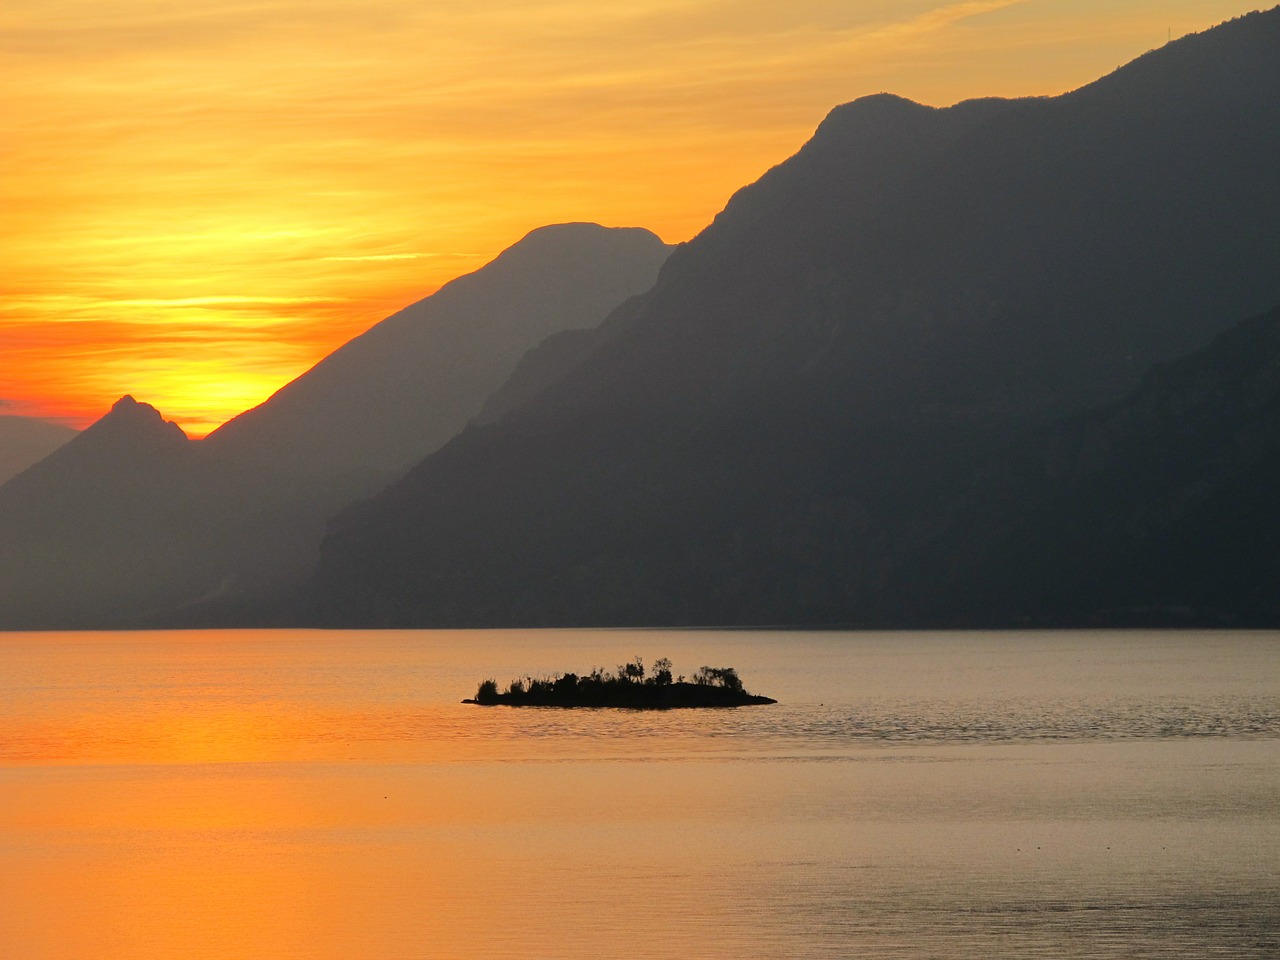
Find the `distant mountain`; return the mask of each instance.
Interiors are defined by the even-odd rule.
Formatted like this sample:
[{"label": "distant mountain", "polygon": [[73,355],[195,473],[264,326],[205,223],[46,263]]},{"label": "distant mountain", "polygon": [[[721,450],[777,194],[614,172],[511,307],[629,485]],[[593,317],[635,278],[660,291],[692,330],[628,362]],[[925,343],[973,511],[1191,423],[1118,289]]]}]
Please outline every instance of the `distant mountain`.
[{"label": "distant mountain", "polygon": [[535,230],[487,265],[373,327],[257,407],[196,443],[150,408],[127,397],[62,451],[0,488],[0,627],[96,627],[257,621],[281,616],[277,599],[314,567],[325,519],[358,497],[369,495],[464,427],[528,351],[551,333],[597,324],[615,306],[651,285],[670,249],[649,231],[566,223]]},{"label": "distant mountain", "polygon": [[374,490],[459,432],[511,373],[522,356],[543,339],[558,332],[592,327],[624,300],[651,287],[671,250],[655,234],[640,228],[606,228],[589,222],[539,227],[478,271],[451,281],[434,294],[380,322],[333,353],[257,407],[238,416],[206,437],[206,444],[224,456],[254,460],[270,469],[331,478],[347,475],[377,478]]},{"label": "distant mountain", "polygon": [[0,414],[0,485],[50,454],[76,435],[76,430],[36,418]]},{"label": "distant mountain", "polygon": [[214,575],[208,567],[192,571],[186,550],[173,551],[184,540],[183,533],[198,526],[202,502],[181,495],[202,472],[197,448],[174,423],[164,421],[155,408],[125,396],[105,416],[37,464],[0,487],[0,615],[6,628],[39,628],[51,625],[113,625],[121,618],[182,597],[190,579]]},{"label": "distant mountain", "polygon": [[1231,329],[1188,358],[1156,367],[1133,393],[1114,403],[1064,422],[1027,441],[1014,453],[986,465],[968,495],[957,499],[950,517],[889,579],[874,618],[890,622],[907,617],[937,626],[1166,624],[1213,626],[1275,625],[1280,622],[1280,502],[1275,493],[1280,471],[1280,308]]},{"label": "distant mountain", "polygon": [[873,607],[892,572],[940,527],[981,466],[1063,418],[1125,395],[1150,367],[1198,348],[1229,325],[1280,300],[1280,8],[1177,41],[1074,93],[1051,99],[970,102],[936,110],[883,94],[838,107],[798,154],[737,194],[710,228],[672,255],[653,290],[622,308],[594,336],[565,339],[503,388],[510,398],[387,490],[336,520],[311,589],[322,622],[396,625],[852,623]]}]

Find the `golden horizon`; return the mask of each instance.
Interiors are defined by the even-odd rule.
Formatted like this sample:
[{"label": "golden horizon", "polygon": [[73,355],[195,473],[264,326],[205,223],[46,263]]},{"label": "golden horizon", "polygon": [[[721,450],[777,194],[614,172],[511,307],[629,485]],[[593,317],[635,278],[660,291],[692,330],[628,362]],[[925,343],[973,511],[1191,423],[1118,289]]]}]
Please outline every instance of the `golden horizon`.
[{"label": "golden horizon", "polygon": [[0,191],[7,218],[0,245],[8,270],[0,284],[1,410],[85,426],[126,393],[153,405],[195,438],[264,400],[356,333],[486,262],[538,225],[578,220],[648,228],[670,243],[696,236],[735,192],[796,151],[833,106],[885,90],[937,106],[975,97],[1057,94],[1085,84],[1165,41],[1247,12],[1251,5],[1223,0],[1117,0],[1112,3],[1015,0],[803,0],[785,5],[746,0],[729,15],[713,0],[631,0],[626,4],[523,2],[412,4],[408,0],[215,2],[191,9],[127,0],[68,0],[54,10],[35,0],[18,0],[0,13],[0,115],[5,143]]}]

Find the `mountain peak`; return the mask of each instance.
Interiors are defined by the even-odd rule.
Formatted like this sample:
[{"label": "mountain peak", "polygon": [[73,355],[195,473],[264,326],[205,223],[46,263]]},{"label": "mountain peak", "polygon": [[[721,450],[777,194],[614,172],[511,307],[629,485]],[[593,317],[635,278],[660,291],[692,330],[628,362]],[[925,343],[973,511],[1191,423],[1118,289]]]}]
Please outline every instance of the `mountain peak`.
[{"label": "mountain peak", "polygon": [[152,414],[160,416],[159,411],[149,404],[140,403],[131,394],[126,394],[116,401],[111,407],[108,415],[125,416],[133,416],[137,415],[148,416]]},{"label": "mountain peak", "polygon": [[114,403],[108,413],[84,431],[82,437],[85,441],[94,443],[125,444],[135,447],[159,448],[185,445],[189,439],[176,423],[165,420],[159,410],[147,403],[137,401],[132,395],[126,394]]},{"label": "mountain peak", "polygon": [[818,128],[817,135],[831,132],[833,128],[839,130],[866,125],[876,126],[935,113],[937,109],[894,94],[884,92],[861,97],[855,100],[841,104],[831,109]]},{"label": "mountain peak", "polygon": [[625,235],[644,236],[656,238],[656,234],[642,227],[607,227],[597,223],[588,221],[572,221],[539,226],[529,231],[517,244],[524,243],[530,240],[557,237],[571,237],[588,238],[610,235],[618,236]]},{"label": "mountain peak", "polygon": [[259,406],[232,419],[200,442],[201,448],[240,460],[253,459],[271,471],[286,470],[316,478],[337,478],[368,495],[365,486],[402,471],[462,430],[517,366],[524,354],[554,332],[593,327],[625,300],[650,288],[670,250],[656,234],[641,228],[611,228],[588,222],[551,224],[533,229],[487,264],[442,286],[438,291],[388,317],[337,350]]},{"label": "mountain peak", "polygon": [[514,244],[501,252],[485,269],[508,268],[514,265],[557,264],[565,258],[591,257],[610,260],[621,255],[662,257],[667,248],[663,241],[653,232],[641,227],[606,227],[593,222],[568,222],[541,226],[530,231]]},{"label": "mountain peak", "polygon": [[810,141],[800,151],[800,155],[819,156],[838,155],[844,157],[851,151],[875,153],[904,146],[909,152],[924,138],[936,136],[939,126],[939,120],[949,116],[949,111],[926,105],[889,93],[877,93],[833,107],[819,125]]}]

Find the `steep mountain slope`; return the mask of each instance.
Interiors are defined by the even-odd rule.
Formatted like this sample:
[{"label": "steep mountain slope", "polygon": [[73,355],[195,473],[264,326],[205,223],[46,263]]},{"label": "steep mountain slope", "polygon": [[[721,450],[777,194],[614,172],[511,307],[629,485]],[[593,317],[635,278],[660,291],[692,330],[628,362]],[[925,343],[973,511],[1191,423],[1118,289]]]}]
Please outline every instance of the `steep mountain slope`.
[{"label": "steep mountain slope", "polygon": [[0,485],[50,454],[76,435],[76,430],[36,418],[0,414]]},{"label": "steep mountain slope", "polygon": [[7,628],[39,628],[52,625],[114,625],[120,617],[172,602],[183,595],[190,578],[212,577],[207,555],[193,558],[203,569],[192,571],[186,550],[173,551],[198,526],[202,503],[182,494],[203,471],[198,449],[174,423],[164,421],[154,408],[125,396],[104,417],[37,464],[0,487],[0,613]]},{"label": "steep mountain slope", "polygon": [[854,620],[896,563],[926,537],[979,464],[1029,431],[1130,390],[1149,365],[1190,351],[1233,322],[1280,300],[1280,9],[1178,41],[1079,91],[1055,99],[970,102],[940,111],[881,94],[835,109],[800,153],[737,195],[709,229],[671,256],[654,289],[611,318],[593,344],[576,343],[558,381],[451,442],[383,494],[337,520],[313,585],[316,608],[326,622],[406,624],[683,623],[816,623]]},{"label": "steep mountain slope", "polygon": [[104,419],[37,467],[0,488],[0,627],[87,627],[244,622],[281,615],[272,602],[313,569],[326,519],[356,498],[376,492],[389,478],[448,439],[480,411],[487,394],[510,374],[522,355],[548,334],[598,323],[612,308],[651,284],[669,249],[649,231],[567,223],[535,230],[483,268],[373,327],[258,407],[198,443],[189,441],[153,409],[125,397]]},{"label": "steep mountain slope", "polygon": [[439,291],[380,322],[333,353],[257,407],[234,418],[206,438],[206,443],[224,456],[255,461],[274,470],[328,477],[369,474],[383,480],[400,472],[459,432],[480,410],[487,396],[502,384],[525,352],[555,332],[593,327],[620,302],[651,287],[670,250],[655,234],[640,228],[606,228],[589,222],[539,227],[483,268],[446,284]]},{"label": "steep mountain slope", "polygon": [[952,519],[891,577],[875,617],[889,621],[904,618],[944,626],[1025,623],[1040,625],[1160,623],[1207,625],[1273,625],[1280,622],[1280,504],[1275,491],[1280,471],[1280,308],[1229,330],[1191,357],[1155,368],[1131,396],[1053,428],[986,467],[970,495],[956,502]]}]

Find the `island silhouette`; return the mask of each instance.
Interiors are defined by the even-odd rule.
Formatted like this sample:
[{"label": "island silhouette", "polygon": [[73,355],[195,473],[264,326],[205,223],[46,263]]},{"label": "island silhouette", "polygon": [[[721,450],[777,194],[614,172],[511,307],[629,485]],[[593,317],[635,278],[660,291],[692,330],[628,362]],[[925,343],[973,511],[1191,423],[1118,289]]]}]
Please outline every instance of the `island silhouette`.
[{"label": "island silhouette", "polygon": [[528,677],[512,681],[505,691],[500,691],[495,680],[487,679],[480,683],[475,697],[461,701],[468,704],[576,708],[671,709],[680,708],[720,708],[777,703],[773,698],[748,694],[734,668],[700,667],[689,681],[682,675],[673,677],[671,660],[663,657],[655,661],[650,675],[646,678],[643,659],[636,657],[612,673],[596,668],[586,675],[567,673],[547,678]]}]

